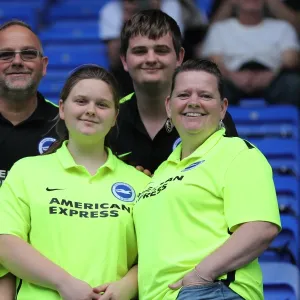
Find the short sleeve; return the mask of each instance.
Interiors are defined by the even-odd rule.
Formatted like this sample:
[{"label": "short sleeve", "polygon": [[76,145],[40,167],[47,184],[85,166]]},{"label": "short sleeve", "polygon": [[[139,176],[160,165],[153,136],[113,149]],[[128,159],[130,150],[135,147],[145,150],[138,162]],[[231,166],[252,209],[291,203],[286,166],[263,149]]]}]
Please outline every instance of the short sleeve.
[{"label": "short sleeve", "polygon": [[30,209],[28,200],[26,196],[24,180],[27,172],[28,172],[28,168],[22,166],[19,160],[12,168],[9,173],[0,190],[0,234],[9,234],[17,236],[26,241],[28,240],[28,235],[30,228]]},{"label": "short sleeve", "polygon": [[282,52],[286,51],[287,50],[299,50],[299,42],[298,38],[297,33],[293,26],[286,22],[282,22],[282,26],[283,28],[281,32],[282,32],[282,34],[280,40],[280,47]]},{"label": "short sleeve", "polygon": [[229,230],[234,231],[239,224],[254,221],[264,221],[276,224],[280,227],[280,218],[278,205],[271,167],[264,156],[258,149],[253,147],[254,148],[242,150],[231,163],[225,175],[224,182],[223,197],[224,195],[224,211]]},{"label": "short sleeve", "polygon": [[100,11],[99,14],[99,36],[101,40],[107,40],[118,39],[120,36],[121,29],[123,16],[122,15],[122,8],[121,3],[115,1],[107,3]]},{"label": "short sleeve", "polygon": [[223,51],[221,43],[222,39],[222,35],[220,29],[220,23],[216,23],[211,26],[207,34],[202,47],[202,55],[203,57],[207,57],[213,55],[220,55],[225,51]]}]

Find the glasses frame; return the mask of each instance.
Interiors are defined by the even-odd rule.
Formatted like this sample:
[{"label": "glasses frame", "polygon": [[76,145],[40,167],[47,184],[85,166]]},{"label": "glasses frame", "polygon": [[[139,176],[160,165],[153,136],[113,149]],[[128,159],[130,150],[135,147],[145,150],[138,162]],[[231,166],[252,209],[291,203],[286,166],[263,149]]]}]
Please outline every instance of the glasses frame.
[{"label": "glasses frame", "polygon": [[[43,56],[42,52],[36,49],[24,49],[22,50],[15,50],[17,51],[9,50],[0,50],[0,54],[2,53],[6,53],[8,52],[13,54],[11,58],[12,59],[1,59],[1,56],[0,58],[0,62],[12,62],[15,58],[16,54],[19,54],[21,59],[24,61],[32,61],[37,58],[39,57],[43,57]],[[21,54],[25,51],[32,51],[36,52],[36,57],[35,57],[31,59],[24,59],[23,55]]]}]

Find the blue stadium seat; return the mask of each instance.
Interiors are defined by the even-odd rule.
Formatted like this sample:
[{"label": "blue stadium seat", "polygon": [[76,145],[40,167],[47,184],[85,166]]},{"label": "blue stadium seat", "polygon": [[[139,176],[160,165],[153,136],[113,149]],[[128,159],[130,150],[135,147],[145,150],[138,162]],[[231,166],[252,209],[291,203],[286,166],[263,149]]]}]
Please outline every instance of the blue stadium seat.
[{"label": "blue stadium seat", "polygon": [[49,67],[56,70],[63,69],[69,71],[82,64],[97,64],[105,68],[109,68],[109,63],[106,51],[106,46],[98,41],[98,44],[90,46],[81,44],[64,46],[52,45],[46,46],[44,50],[45,54],[49,57]]},{"label": "blue stadium seat", "polygon": [[82,43],[82,44],[87,43],[92,43],[99,44],[100,40],[98,30],[98,24],[95,20],[93,21],[58,21],[50,27],[45,30],[41,31],[40,36],[39,34],[41,40],[44,45],[57,44],[57,43],[64,44],[68,44],[73,43],[77,44]]},{"label": "blue stadium seat", "polygon": [[297,126],[292,124],[237,124],[237,129],[240,137],[247,139],[248,138],[260,138],[273,137],[292,138],[297,139],[299,138],[299,134],[298,132],[299,130]]},{"label": "blue stadium seat", "polygon": [[298,226],[299,228],[298,220],[296,217],[285,215],[281,215],[282,230],[272,243],[268,249],[260,256],[260,261],[271,262],[288,262],[297,265],[299,262],[299,233]]},{"label": "blue stadium seat", "polygon": [[275,176],[276,175],[287,175],[294,176],[298,177],[300,175],[299,170],[299,163],[297,163],[293,160],[289,159],[284,159],[272,158],[268,160],[272,167]]},{"label": "blue stadium seat", "polygon": [[264,289],[264,294],[265,300],[300,300],[299,285],[299,271],[297,267],[293,265],[286,263],[266,263],[262,262],[261,267],[263,275]]},{"label": "blue stadium seat", "polygon": [[49,12],[48,17],[50,21],[55,22],[59,20],[67,20],[65,19],[72,20],[89,20],[93,19],[98,20],[99,12],[102,8],[110,0],[104,0],[100,1],[82,1],[76,2],[72,1],[68,2],[69,1],[60,2],[52,7]]},{"label": "blue stadium seat", "polygon": [[299,162],[299,144],[298,140],[290,139],[270,138],[268,139],[249,139],[250,142],[254,145],[269,159],[286,159],[293,160],[295,164],[296,163]]},{"label": "blue stadium seat", "polygon": [[299,185],[296,177],[292,176],[274,176],[274,181],[276,189],[279,206],[282,215],[283,214],[284,214],[296,216],[300,217],[299,210],[300,206],[299,189]]},{"label": "blue stadium seat", "polygon": [[36,11],[29,6],[26,6],[21,9],[16,9],[16,7],[11,5],[12,6],[2,6],[2,4],[1,3],[0,10],[0,23],[4,23],[13,19],[18,19],[25,22],[31,26],[34,31],[38,30],[37,29],[38,21]]},{"label": "blue stadium seat", "polygon": [[253,107],[251,108],[262,107],[267,106],[267,103],[265,99],[263,98],[246,98],[244,99],[240,99],[239,106],[242,107]]},{"label": "blue stadium seat", "polygon": [[291,124],[297,127],[299,126],[299,113],[296,107],[287,105],[276,105],[272,106],[252,108],[246,108],[234,106],[230,107],[229,110],[236,124]]}]

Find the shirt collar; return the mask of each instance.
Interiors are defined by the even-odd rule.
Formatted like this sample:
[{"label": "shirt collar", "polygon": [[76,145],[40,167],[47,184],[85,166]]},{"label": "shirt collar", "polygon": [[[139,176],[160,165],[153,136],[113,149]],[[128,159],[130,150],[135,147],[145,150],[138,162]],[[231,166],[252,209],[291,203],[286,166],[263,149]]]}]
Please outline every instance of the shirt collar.
[{"label": "shirt collar", "polygon": [[[80,166],[74,161],[74,160],[72,156],[67,147],[67,145],[68,141],[64,141],[62,145],[56,152],[57,157],[64,169],[76,168]],[[111,150],[107,147],[106,146],[106,150],[108,154],[108,157],[106,161],[100,168],[107,168],[111,170],[112,171],[114,171],[115,167],[116,167],[117,159],[113,154]]]},{"label": "shirt collar", "polygon": [[[39,120],[44,120],[47,115],[48,117],[48,110],[47,101],[41,93],[37,92],[37,106],[33,113],[25,120],[19,124],[18,125],[29,122]],[[3,117],[1,113],[0,114],[0,120],[4,121],[5,122],[10,122]]]},{"label": "shirt collar", "polygon": [[[191,154],[187,157],[182,160],[184,160],[194,158],[201,158],[214,147],[225,134],[225,128],[221,128],[221,129],[212,134],[205,142],[201,145]],[[168,159],[168,161],[175,163],[179,163],[181,160],[182,144],[181,142],[171,154]]]}]

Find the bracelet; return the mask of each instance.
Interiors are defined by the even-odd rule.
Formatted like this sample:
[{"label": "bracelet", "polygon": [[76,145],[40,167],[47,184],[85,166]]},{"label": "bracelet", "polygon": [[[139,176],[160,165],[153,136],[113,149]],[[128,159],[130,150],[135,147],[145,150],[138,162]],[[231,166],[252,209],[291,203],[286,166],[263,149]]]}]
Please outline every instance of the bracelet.
[{"label": "bracelet", "polygon": [[214,283],[214,281],[212,280],[208,280],[204,278],[201,276],[196,268],[197,267],[194,268],[197,276],[203,281],[209,283]]}]

